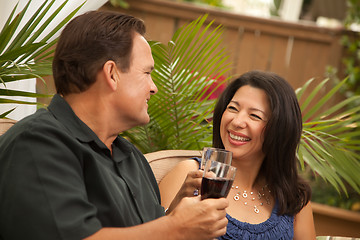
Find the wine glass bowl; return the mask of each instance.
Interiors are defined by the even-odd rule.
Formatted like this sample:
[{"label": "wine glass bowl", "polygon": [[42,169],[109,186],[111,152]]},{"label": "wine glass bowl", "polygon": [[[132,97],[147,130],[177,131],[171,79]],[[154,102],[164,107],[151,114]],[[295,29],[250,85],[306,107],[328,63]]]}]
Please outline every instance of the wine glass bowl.
[{"label": "wine glass bowl", "polygon": [[205,164],[201,187],[201,199],[212,198],[220,198],[224,197],[226,198],[230,190],[234,180],[236,171],[236,168],[228,164],[222,163],[221,162],[208,160]]},{"label": "wine glass bowl", "polygon": [[201,159],[200,169],[204,170],[205,164],[208,160],[221,162],[226,164],[231,165],[232,157],[232,152],[229,151],[224,149],[209,147],[204,147],[202,153],[202,161]]}]

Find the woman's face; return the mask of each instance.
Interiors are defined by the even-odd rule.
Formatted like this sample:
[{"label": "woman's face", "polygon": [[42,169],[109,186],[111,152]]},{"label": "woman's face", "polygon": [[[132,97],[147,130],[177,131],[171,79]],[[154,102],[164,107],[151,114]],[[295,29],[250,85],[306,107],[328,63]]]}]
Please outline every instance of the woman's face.
[{"label": "woman's face", "polygon": [[264,139],[263,133],[267,122],[270,117],[270,106],[265,91],[246,85],[239,88],[228,105],[222,116],[220,127],[220,133],[222,141],[226,149],[233,152],[233,159],[240,159],[257,160],[262,161],[265,155],[262,151],[262,147]]}]

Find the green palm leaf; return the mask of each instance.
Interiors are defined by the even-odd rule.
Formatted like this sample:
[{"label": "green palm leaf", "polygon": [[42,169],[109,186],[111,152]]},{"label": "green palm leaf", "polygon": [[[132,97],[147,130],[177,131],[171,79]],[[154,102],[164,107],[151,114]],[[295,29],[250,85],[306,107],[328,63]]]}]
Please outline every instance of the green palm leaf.
[{"label": "green palm leaf", "polygon": [[[18,15],[13,16],[18,6],[14,7],[0,33],[0,82],[7,91],[0,91],[0,96],[52,97],[50,95],[46,95],[12,90],[7,88],[6,83],[16,81],[32,78],[39,78],[43,80],[43,76],[48,76],[52,74],[52,54],[54,50],[48,50],[57,43],[57,39],[49,41],[79,10],[83,6],[85,2],[78,7],[65,17],[58,25],[54,27],[50,33],[40,39],[40,36],[49,24],[58,14],[64,7],[68,1],[64,1],[49,17],[45,18],[55,0],[50,1],[45,1],[35,12],[24,25],[16,35],[16,33],[31,2],[30,0]],[[33,102],[27,101],[16,101],[5,98],[0,103],[34,104]],[[5,117],[6,113],[1,113],[0,117]]]},{"label": "green palm leaf", "polygon": [[150,42],[155,63],[155,69],[151,75],[159,91],[150,100],[148,110],[151,120],[147,126],[136,128],[122,134],[137,145],[139,149],[145,153],[166,149],[197,149],[211,145],[212,127],[209,120],[212,116],[215,100],[208,100],[217,87],[211,90],[211,86],[216,82],[220,84],[224,83],[229,79],[224,77],[230,68],[226,62],[227,56],[224,49],[220,47],[222,30],[220,26],[214,27],[212,22],[205,24],[207,16],[203,16],[180,29],[176,32],[170,42],[166,45],[156,42]]},{"label": "green palm leaf", "polygon": [[[324,87],[328,82],[327,78],[315,88],[308,95],[301,107],[303,112],[303,132],[301,142],[298,153],[300,163],[303,169],[306,163],[311,169],[335,187],[338,191],[342,190],[347,194],[347,190],[344,181],[348,183],[355,191],[360,192],[360,180],[359,176],[360,170],[360,156],[359,151],[360,133],[360,129],[358,125],[360,116],[360,106],[352,107],[348,106],[355,106],[353,103],[359,100],[360,96],[355,96],[341,101],[334,105],[322,110],[322,107],[334,97],[341,87],[348,80],[345,79],[334,86],[322,97],[314,103],[315,97],[320,94],[320,89]],[[308,88],[313,80],[311,79],[301,88],[296,91],[300,102],[303,96],[303,94]]]}]

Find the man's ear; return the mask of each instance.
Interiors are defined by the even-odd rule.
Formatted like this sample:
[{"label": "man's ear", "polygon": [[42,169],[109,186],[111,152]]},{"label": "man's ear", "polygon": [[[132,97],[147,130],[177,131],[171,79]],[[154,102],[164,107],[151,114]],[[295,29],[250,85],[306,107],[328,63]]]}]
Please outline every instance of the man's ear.
[{"label": "man's ear", "polygon": [[105,80],[108,85],[112,90],[116,90],[117,86],[117,81],[118,81],[120,76],[119,75],[117,67],[115,62],[111,60],[107,60],[103,66],[103,70],[105,78]]}]

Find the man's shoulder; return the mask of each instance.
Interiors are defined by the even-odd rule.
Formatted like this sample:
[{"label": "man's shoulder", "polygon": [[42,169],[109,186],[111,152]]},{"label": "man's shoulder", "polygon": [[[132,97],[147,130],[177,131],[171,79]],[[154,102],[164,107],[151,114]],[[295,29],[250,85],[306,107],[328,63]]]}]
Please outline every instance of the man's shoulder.
[{"label": "man's shoulder", "polygon": [[5,141],[10,141],[14,139],[18,138],[22,135],[30,134],[35,133],[42,134],[46,134],[47,130],[51,129],[54,131],[59,131],[63,128],[61,125],[51,113],[45,109],[40,109],[35,113],[26,117],[15,124],[6,132],[0,137],[0,145]]}]

